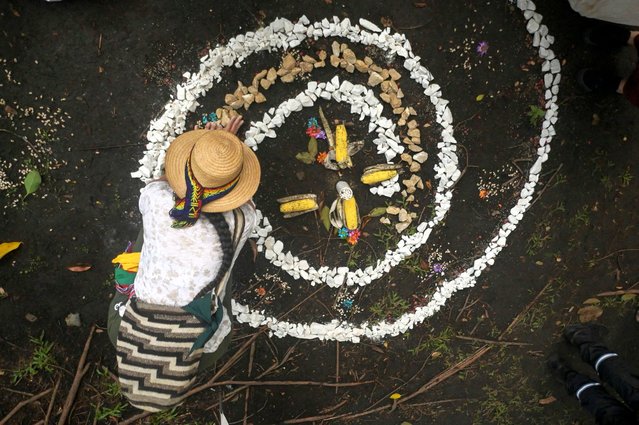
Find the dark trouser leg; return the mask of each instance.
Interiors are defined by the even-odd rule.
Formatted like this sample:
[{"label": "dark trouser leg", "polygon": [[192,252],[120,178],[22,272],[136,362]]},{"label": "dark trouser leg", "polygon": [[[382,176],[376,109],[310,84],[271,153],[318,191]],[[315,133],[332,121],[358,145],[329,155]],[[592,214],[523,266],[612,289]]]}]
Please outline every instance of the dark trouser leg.
[{"label": "dark trouser leg", "polygon": [[584,375],[577,374],[582,379],[588,380],[582,386],[577,389],[576,394],[582,407],[594,416],[597,424],[604,425],[636,425],[635,414],[631,411],[614,397],[606,392],[603,386],[591,380]]},{"label": "dark trouser leg", "polygon": [[581,356],[583,360],[593,366],[603,381],[611,385],[627,404],[631,409],[635,411],[639,410],[639,379],[630,372],[624,362],[620,359],[616,353],[612,352],[602,344],[598,343],[584,343],[579,346]]}]

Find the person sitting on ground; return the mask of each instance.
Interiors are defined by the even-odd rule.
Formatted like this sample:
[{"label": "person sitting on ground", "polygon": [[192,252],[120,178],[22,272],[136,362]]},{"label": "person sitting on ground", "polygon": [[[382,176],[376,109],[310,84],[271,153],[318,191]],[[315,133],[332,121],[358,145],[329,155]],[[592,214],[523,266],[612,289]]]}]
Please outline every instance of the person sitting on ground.
[{"label": "person sitting on ground", "polygon": [[169,146],[166,155],[163,178],[149,182],[142,190],[138,203],[144,225],[137,242],[129,251],[141,251],[136,273],[126,271],[122,260],[126,255],[116,257],[116,293],[109,310],[108,333],[117,350],[119,380],[124,393],[134,406],[151,411],[165,410],[179,404],[195,381],[195,374],[211,366],[227,350],[231,335],[231,286],[229,278],[235,259],[257,223],[257,213],[252,200],[260,181],[260,165],[254,152],[237,137],[237,131],[243,123],[242,116],[236,116],[223,128],[216,123],[208,123],[204,129],[195,129],[179,135]]},{"label": "person sitting on ground", "polygon": [[[581,87],[589,92],[593,91],[616,92],[623,95],[634,105],[639,107],[639,63],[629,77],[623,78],[590,68],[580,70],[578,74],[577,79]],[[606,24],[588,30],[585,35],[585,39],[588,44],[598,47],[613,49],[622,47],[626,45],[634,46],[639,54],[639,31],[633,31],[614,25]],[[639,9],[639,2],[636,7]]]},{"label": "person sitting on ground", "polygon": [[549,357],[548,365],[551,370],[564,384],[569,394],[576,396],[582,407],[594,416],[597,424],[608,425],[617,425],[638,424],[637,415],[639,408],[639,378],[630,372],[627,366],[617,354],[611,351],[602,343],[600,335],[604,327],[590,324],[576,324],[565,327],[563,335],[571,345],[578,347],[582,360],[591,366],[603,382],[610,385],[621,397],[625,404],[606,391],[601,383],[572,369],[566,361],[555,354]]}]

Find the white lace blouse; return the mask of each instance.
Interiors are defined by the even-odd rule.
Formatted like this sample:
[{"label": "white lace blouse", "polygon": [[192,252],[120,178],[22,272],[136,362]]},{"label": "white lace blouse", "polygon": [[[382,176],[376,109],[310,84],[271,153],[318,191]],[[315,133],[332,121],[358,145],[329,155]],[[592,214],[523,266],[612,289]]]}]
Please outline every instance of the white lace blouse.
[{"label": "white lace blouse", "polygon": [[[154,181],[143,188],[139,200],[139,208],[143,219],[144,239],[138,271],[134,282],[134,286],[137,297],[144,302],[170,306],[184,306],[191,302],[198,292],[215,278],[222,262],[222,253],[220,241],[213,224],[203,216],[191,227],[183,228],[171,228],[172,220],[168,213],[174,205],[174,194],[166,181]],[[249,202],[240,207],[245,216],[245,227],[233,261],[252,232],[257,218],[254,206]],[[227,211],[224,215],[232,234],[234,229],[233,213]]]}]

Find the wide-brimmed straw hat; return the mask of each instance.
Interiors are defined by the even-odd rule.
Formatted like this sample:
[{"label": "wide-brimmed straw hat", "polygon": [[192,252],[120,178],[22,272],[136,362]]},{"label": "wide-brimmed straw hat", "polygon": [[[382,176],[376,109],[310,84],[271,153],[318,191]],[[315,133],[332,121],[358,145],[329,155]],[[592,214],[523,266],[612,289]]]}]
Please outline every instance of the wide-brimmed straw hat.
[{"label": "wide-brimmed straw hat", "polygon": [[194,176],[201,185],[206,188],[214,188],[224,186],[239,176],[238,181],[231,191],[222,197],[205,204],[201,210],[205,212],[223,212],[233,210],[248,201],[255,193],[259,185],[261,173],[260,165],[255,153],[236,136],[228,131],[220,130],[192,130],[184,133],[176,138],[170,145],[167,151],[165,161],[165,173],[169,184],[179,198],[184,198],[187,190],[185,169],[187,160],[191,158],[191,167]]}]

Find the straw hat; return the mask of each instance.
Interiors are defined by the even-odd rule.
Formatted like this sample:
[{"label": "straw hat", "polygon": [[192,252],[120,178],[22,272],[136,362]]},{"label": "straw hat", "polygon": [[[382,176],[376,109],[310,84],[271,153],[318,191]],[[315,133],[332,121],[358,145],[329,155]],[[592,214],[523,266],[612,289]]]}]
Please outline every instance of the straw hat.
[{"label": "straw hat", "polygon": [[229,132],[222,130],[192,130],[184,133],[176,138],[170,145],[167,151],[165,162],[165,173],[169,184],[178,197],[184,198],[186,193],[185,170],[187,159],[191,156],[191,166],[194,176],[201,185],[207,188],[219,187],[227,184],[239,175],[238,183],[230,192],[221,198],[210,202],[202,207],[203,212],[223,212],[233,210],[248,201],[255,193],[259,185],[261,173],[259,162],[254,152],[236,136]]}]

